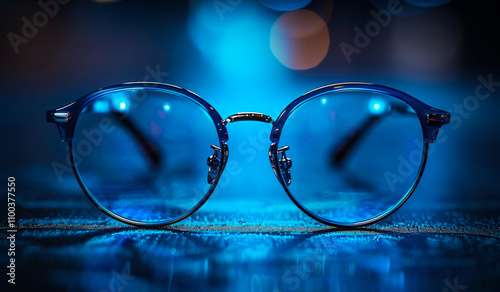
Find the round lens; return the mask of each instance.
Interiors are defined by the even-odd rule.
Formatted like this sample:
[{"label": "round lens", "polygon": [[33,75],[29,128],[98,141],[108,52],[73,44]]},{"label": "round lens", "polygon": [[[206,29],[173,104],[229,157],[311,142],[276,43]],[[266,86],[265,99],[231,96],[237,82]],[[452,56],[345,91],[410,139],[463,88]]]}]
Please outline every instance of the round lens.
[{"label": "round lens", "polygon": [[206,160],[215,153],[211,145],[220,147],[215,125],[209,114],[197,103],[187,97],[173,92],[149,88],[130,88],[110,92],[89,103],[80,114],[76,123],[72,145],[74,161],[80,179],[90,197],[106,211],[123,218],[143,223],[167,223],[192,212],[211,190],[218,172],[221,155],[219,151],[209,167]]},{"label": "round lens", "polygon": [[320,95],[304,103],[294,110],[285,123],[280,138],[279,147],[289,146],[289,150],[285,151],[285,156],[291,161],[288,190],[295,200],[311,213],[320,219],[337,225],[352,225],[383,216],[398,207],[411,193],[414,185],[419,177],[424,158],[424,146],[422,126],[416,112],[404,101],[388,95],[363,91],[352,90]]}]

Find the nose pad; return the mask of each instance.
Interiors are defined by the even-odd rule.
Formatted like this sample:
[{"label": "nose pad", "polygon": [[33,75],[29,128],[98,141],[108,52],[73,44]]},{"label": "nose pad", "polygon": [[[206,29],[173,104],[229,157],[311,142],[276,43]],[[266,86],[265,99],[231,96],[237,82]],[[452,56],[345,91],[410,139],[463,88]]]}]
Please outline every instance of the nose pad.
[{"label": "nose pad", "polygon": [[215,180],[217,176],[219,170],[221,158],[219,157],[219,153],[221,153],[221,148],[215,145],[211,145],[210,147],[214,150],[214,154],[208,157],[207,162],[208,167],[209,165],[207,180],[208,184],[212,184]]},{"label": "nose pad", "polygon": [[[276,150],[278,158],[273,153],[276,148],[276,144],[273,143],[269,150],[269,156],[272,167],[276,177],[280,180],[278,176],[278,171],[280,171],[285,183],[288,187],[291,183],[291,173],[290,169],[292,166],[292,160],[288,157],[286,155],[285,151],[289,150],[289,146],[285,146]],[[274,162],[277,160],[277,163]]]},{"label": "nose pad", "polygon": [[286,152],[285,151],[289,150],[289,146],[285,146],[283,147],[278,149],[277,152],[279,156],[279,160],[280,168],[282,176],[285,180],[285,184],[286,183],[288,187],[291,183],[291,173],[290,169],[292,166],[292,160],[286,156]]}]

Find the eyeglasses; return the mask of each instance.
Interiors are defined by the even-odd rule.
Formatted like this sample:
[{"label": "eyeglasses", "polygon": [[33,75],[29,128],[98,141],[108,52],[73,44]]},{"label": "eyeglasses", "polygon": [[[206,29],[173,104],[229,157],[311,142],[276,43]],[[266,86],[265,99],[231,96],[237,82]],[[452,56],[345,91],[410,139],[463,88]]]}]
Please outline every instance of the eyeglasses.
[{"label": "eyeglasses", "polygon": [[200,208],[212,194],[225,168],[229,154],[227,125],[231,123],[243,121],[256,121],[272,124],[268,154],[273,171],[285,191],[298,208],[317,221],[334,226],[360,226],[370,224],[389,216],[404,204],[416,188],[425,167],[429,144],[436,141],[439,129],[450,121],[450,113],[433,108],[403,92],[384,86],[362,83],[343,83],[328,85],[306,93],[289,104],[275,120],[262,113],[238,113],[223,119],[213,107],[193,92],[171,85],[143,82],[110,86],[88,94],[63,107],[47,111],[46,118],[48,122],[57,126],[63,141],[68,142],[70,159],[74,174],[86,195],[104,213],[124,223],[139,226],[158,226],[172,224],[188,217]]}]

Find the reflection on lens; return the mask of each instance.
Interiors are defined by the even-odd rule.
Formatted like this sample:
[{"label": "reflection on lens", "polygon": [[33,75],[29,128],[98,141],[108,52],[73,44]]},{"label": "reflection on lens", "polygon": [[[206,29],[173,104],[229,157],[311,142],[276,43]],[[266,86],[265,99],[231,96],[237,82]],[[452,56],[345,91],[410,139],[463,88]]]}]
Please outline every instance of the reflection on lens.
[{"label": "reflection on lens", "polygon": [[417,115],[409,105],[398,99],[390,96],[352,90],[348,92],[329,93],[319,96],[299,106],[290,116],[285,124],[280,138],[279,147],[290,146],[286,154],[293,162],[290,170],[291,182],[288,188],[295,199],[312,213],[329,221],[341,224],[350,224],[372,219],[390,210],[408,195],[419,174],[423,156],[423,134],[421,125]]},{"label": "reflection on lens", "polygon": [[139,88],[135,90],[127,89],[110,93],[88,104],[78,118],[72,143],[73,153],[79,176],[92,198],[106,209],[117,215],[127,219],[147,223],[161,223],[170,221],[185,214],[203,199],[212,185],[207,182],[209,171],[206,159],[214,153],[210,145],[220,146],[218,137],[214,123],[206,111],[197,104],[186,97],[150,89]]}]

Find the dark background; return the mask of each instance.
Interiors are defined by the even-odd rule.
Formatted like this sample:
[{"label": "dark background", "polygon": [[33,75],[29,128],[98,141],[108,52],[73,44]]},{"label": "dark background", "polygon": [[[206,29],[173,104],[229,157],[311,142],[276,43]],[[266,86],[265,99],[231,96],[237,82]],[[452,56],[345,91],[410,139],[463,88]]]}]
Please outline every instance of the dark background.
[{"label": "dark background", "polygon": [[[59,11],[15,52],[7,36],[11,32],[21,35],[23,17],[30,19],[41,9],[36,1],[4,1],[2,6],[0,86],[1,93],[2,177],[15,176],[17,184],[17,220],[20,225],[18,243],[18,278],[20,285],[49,287],[55,290],[93,291],[177,290],[182,289],[208,291],[233,290],[271,291],[318,290],[348,291],[358,289],[377,291],[391,288],[410,291],[452,291],[449,285],[459,283],[471,291],[493,291],[499,284],[500,267],[498,261],[500,208],[499,95],[500,87],[496,87],[489,98],[462,114],[455,109],[474,95],[480,76],[500,81],[498,37],[500,33],[499,9],[494,1],[450,1],[418,1],[418,7],[402,0],[403,13],[392,16],[390,22],[348,63],[339,47],[342,42],[354,44],[355,27],[363,28],[373,17],[369,12],[387,8],[387,1],[313,1],[304,8],[314,12],[327,22],[329,40],[328,53],[319,65],[305,70],[290,69],[282,64],[270,47],[270,33],[275,22],[284,12],[269,8],[270,1],[219,1],[231,7],[219,18],[213,1],[75,1],[59,6]],[[56,129],[45,122],[45,111],[63,105],[101,87],[132,81],[141,81],[156,67],[163,73],[160,81],[192,90],[213,105],[223,117],[242,111],[263,112],[275,118],[286,105],[305,92],[327,84],[348,81],[373,82],[397,88],[457,117],[441,134],[445,141],[436,144],[421,182],[410,200],[392,217],[370,227],[350,231],[330,229],[300,214],[285,195],[272,173],[267,156],[268,143],[257,149],[257,157],[249,163],[239,151],[231,151],[230,160],[238,161],[239,175],[225,175],[213,197],[193,217],[170,228],[158,230],[142,230],[123,226],[101,214],[84,196],[70,172],[60,182],[51,167],[53,161],[64,163],[66,150]],[[231,150],[256,136],[267,125],[244,123],[232,126],[229,143]],[[259,202],[271,195],[287,207],[278,210]],[[7,264],[6,242],[2,239],[2,265]],[[6,221],[6,205],[2,208],[2,223]],[[436,7],[421,8],[422,3],[434,3]],[[129,275],[126,281],[117,274]]]}]

